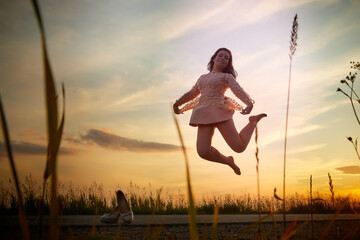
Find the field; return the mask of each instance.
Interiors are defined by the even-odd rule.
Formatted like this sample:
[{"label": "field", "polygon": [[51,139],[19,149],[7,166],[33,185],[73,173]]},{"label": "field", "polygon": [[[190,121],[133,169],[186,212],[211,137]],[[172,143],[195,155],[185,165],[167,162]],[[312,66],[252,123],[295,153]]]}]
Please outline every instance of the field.
[{"label": "field", "polygon": [[[66,185],[59,183],[59,206],[61,215],[99,215],[111,211],[116,205],[115,195],[110,193],[106,193],[102,185],[95,182],[89,186],[76,186],[72,184]],[[157,189],[154,192],[150,186],[147,188],[141,187],[133,183],[129,183],[128,187],[123,190],[129,199],[134,213],[138,215],[155,214],[188,214],[188,205],[186,197],[186,193],[178,192],[163,192],[163,188]],[[282,213],[282,202],[273,197],[261,197],[259,202],[257,197],[249,194],[242,195],[230,194],[218,195],[220,196],[204,197],[196,201],[195,205],[197,214],[213,214],[217,205],[219,214],[257,214],[259,206],[262,214],[278,213]],[[287,197],[287,213],[292,214],[322,214],[345,213],[360,213],[360,199],[356,197],[338,196],[334,197],[334,206],[331,198],[331,194],[326,195],[317,194],[314,198],[311,211],[310,196],[297,194]],[[27,215],[38,215],[41,201],[41,185],[34,180],[30,174],[22,185],[24,204]],[[16,195],[10,181],[7,185],[0,181],[0,215],[18,215]],[[44,213],[49,215],[50,203],[50,198],[47,187],[44,208]]]}]

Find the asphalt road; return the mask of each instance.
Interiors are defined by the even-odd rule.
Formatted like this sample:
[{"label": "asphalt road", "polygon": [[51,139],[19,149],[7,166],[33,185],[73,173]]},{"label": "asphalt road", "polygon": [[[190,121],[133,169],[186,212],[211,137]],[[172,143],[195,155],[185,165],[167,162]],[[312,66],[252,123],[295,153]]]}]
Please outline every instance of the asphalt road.
[{"label": "asphalt road", "polygon": [[[133,223],[130,225],[136,226],[159,225],[188,225],[188,215],[135,215]],[[105,226],[118,225],[114,224],[104,223],[99,220],[100,216],[90,215],[65,215],[60,218],[61,226]],[[218,215],[218,224],[254,223],[259,220],[259,215]],[[313,220],[316,221],[347,220],[360,220],[360,215],[352,214],[341,214],[337,215],[329,214],[313,214]],[[0,226],[3,227],[9,226],[10,227],[19,225],[18,216],[0,216]],[[299,221],[306,221],[311,219],[309,214],[286,214],[286,222],[292,222],[296,219]],[[213,224],[213,215],[197,215],[197,224]],[[279,214],[272,215],[274,216],[266,215],[260,216],[267,219],[263,219],[262,222],[282,222],[283,220],[283,215]],[[28,216],[29,225],[37,225],[37,216]],[[49,216],[43,216],[43,225],[49,225]],[[122,223],[121,218],[117,223]]]}]

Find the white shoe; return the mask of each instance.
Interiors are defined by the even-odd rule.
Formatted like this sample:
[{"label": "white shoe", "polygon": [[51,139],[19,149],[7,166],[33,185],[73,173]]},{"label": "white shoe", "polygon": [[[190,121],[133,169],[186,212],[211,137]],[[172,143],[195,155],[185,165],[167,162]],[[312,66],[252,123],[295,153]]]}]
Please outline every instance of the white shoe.
[{"label": "white shoe", "polygon": [[100,218],[101,221],[105,223],[117,223],[118,220],[120,215],[119,213],[111,215],[112,214],[107,213],[103,215]]},{"label": "white shoe", "polygon": [[121,190],[118,190],[116,195],[119,209],[121,218],[123,219],[124,223],[125,223],[129,224],[133,222],[134,216],[133,211],[132,213],[131,207],[126,198],[124,194]]},{"label": "white shoe", "polygon": [[132,210],[128,211],[130,212],[124,213],[125,214],[120,213],[122,220],[123,218],[124,223],[129,224],[131,224],[133,222],[134,216]]}]

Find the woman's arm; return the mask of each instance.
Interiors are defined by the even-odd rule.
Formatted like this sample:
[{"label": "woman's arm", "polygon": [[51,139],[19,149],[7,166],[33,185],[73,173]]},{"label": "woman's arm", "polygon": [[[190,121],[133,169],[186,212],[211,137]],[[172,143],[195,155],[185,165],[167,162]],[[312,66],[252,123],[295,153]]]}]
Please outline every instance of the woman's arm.
[{"label": "woman's arm", "polygon": [[251,105],[255,102],[250,97],[243,89],[238,83],[235,79],[231,74],[228,74],[227,79],[226,77],[226,82],[228,86],[235,95],[238,98],[247,105]]},{"label": "woman's arm", "polygon": [[198,87],[198,81],[192,88],[191,90],[186,93],[181,97],[177,100],[176,101],[173,106],[173,109],[176,114],[178,114],[182,113],[184,109],[180,110],[179,107],[180,106],[192,100],[197,97],[200,93],[200,91]]},{"label": "woman's arm", "polygon": [[191,90],[186,93],[177,100],[176,101],[174,105],[179,106],[183,105],[184,104],[189,101],[193,100],[195,98],[200,94],[200,91],[198,87],[198,86],[197,82],[192,88]]},{"label": "woman's arm", "polygon": [[254,100],[253,101],[250,97],[243,89],[238,83],[234,77],[230,74],[229,73],[226,79],[227,84],[231,90],[235,95],[237,97],[248,106],[244,109],[243,109],[241,113],[244,114],[248,114],[252,111]]}]

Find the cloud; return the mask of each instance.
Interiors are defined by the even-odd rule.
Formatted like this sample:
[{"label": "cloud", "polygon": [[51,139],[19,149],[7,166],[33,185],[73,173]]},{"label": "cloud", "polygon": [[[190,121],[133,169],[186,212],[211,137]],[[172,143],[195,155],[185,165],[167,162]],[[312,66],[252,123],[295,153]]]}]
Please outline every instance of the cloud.
[{"label": "cloud", "polygon": [[[32,143],[23,141],[12,141],[11,143],[11,147],[13,154],[37,155],[46,155],[47,151],[47,146]],[[63,148],[61,147],[59,151],[59,154],[64,155],[72,155],[76,153],[76,151],[72,149],[67,148]],[[5,146],[3,142],[0,142],[0,157],[3,157],[7,155],[5,152]]]},{"label": "cloud", "polygon": [[347,166],[343,167],[335,168],[336,170],[340,171],[344,174],[360,174],[360,166]]},{"label": "cloud", "polygon": [[240,27],[263,21],[267,19],[278,12],[300,6],[312,1],[312,0],[293,1],[283,0],[272,1],[270,2],[266,0],[256,1],[240,1],[228,0],[223,2],[219,6],[218,1],[192,1],[191,4],[187,4],[176,11],[169,11],[171,14],[160,28],[159,35],[162,36],[163,40],[169,40],[182,37],[193,33],[200,30],[209,29],[217,34],[227,32]]},{"label": "cloud", "polygon": [[168,144],[153,142],[149,142],[128,138],[122,137],[113,133],[108,132],[103,130],[94,129],[90,129],[85,136],[81,136],[82,140],[88,142],[92,142],[102,147],[107,148],[112,150],[125,151],[148,152],[164,152],[175,151],[180,150],[180,147],[176,145]]},{"label": "cloud", "polygon": [[315,145],[303,146],[299,147],[295,149],[288,151],[288,154],[297,154],[306,152],[310,152],[315,151],[319,149],[323,148],[327,146],[327,144],[313,144]]}]

